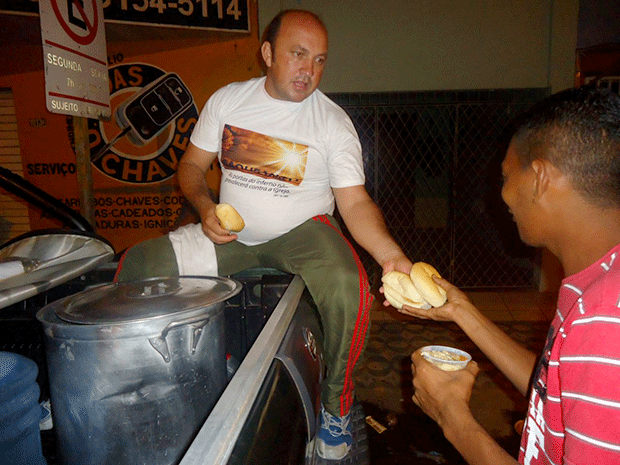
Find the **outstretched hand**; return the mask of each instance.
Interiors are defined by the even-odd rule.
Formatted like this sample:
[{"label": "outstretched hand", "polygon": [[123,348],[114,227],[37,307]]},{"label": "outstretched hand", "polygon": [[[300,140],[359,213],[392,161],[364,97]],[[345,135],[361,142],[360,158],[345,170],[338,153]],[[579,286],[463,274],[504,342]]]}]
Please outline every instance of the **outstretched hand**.
[{"label": "outstretched hand", "polygon": [[445,304],[440,307],[426,309],[416,308],[408,306],[404,306],[398,311],[402,313],[422,319],[429,319],[437,321],[454,321],[454,316],[459,312],[468,311],[474,307],[466,295],[461,290],[444,279],[433,275],[433,280],[447,292],[447,300]]}]

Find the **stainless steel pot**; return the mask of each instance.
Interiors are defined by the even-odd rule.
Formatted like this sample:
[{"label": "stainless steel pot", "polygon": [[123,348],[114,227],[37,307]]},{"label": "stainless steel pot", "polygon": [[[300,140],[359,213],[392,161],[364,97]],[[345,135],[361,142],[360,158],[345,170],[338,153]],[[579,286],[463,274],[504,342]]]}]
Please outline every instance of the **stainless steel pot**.
[{"label": "stainless steel pot", "polygon": [[177,463],[204,421],[225,387],[227,375],[224,341],[224,301],[240,292],[241,284],[228,278],[204,277],[183,277],[179,278],[158,278],[135,282],[108,284],[90,289],[53,303],[41,309],[36,315],[44,326],[53,418],[61,460],[67,464],[129,464],[169,465]]}]

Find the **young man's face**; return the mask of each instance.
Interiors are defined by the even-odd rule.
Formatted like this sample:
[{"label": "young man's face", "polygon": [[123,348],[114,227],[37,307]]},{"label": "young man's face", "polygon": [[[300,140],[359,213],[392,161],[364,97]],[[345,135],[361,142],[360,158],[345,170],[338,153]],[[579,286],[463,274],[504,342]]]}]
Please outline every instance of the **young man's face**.
[{"label": "young man's face", "polygon": [[502,164],[502,170],[503,182],[501,194],[504,201],[508,207],[518,228],[520,238],[528,245],[537,246],[542,245],[540,237],[541,227],[541,219],[536,217],[536,209],[534,199],[536,185],[535,180],[536,175],[532,166],[522,167],[517,156],[517,149],[514,144],[510,144],[508,151]]},{"label": "young man's face", "polygon": [[270,96],[277,99],[295,102],[300,102],[312,94],[319,84],[323,73],[327,56],[328,41],[325,29],[310,16],[302,14],[290,13],[283,18],[273,50],[270,43],[266,42],[261,46],[261,52],[268,68],[265,88]]}]

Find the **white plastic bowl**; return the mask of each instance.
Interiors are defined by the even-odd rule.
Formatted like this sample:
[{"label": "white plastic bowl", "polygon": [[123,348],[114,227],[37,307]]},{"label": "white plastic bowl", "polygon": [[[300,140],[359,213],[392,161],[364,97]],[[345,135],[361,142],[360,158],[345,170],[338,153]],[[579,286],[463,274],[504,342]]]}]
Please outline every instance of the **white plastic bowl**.
[{"label": "white plastic bowl", "polygon": [[441,369],[447,371],[455,371],[464,368],[471,359],[471,355],[462,350],[446,346],[436,345],[432,345],[430,346],[426,346],[421,349],[421,355],[428,361],[439,367]]}]

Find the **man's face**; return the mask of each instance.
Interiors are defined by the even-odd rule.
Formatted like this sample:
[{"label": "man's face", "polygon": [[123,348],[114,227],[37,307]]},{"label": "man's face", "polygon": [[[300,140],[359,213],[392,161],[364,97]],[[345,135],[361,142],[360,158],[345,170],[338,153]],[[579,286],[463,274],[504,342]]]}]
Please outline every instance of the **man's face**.
[{"label": "man's face", "polygon": [[534,202],[535,186],[535,179],[536,175],[532,166],[522,167],[517,156],[517,149],[514,144],[510,144],[508,151],[502,164],[502,170],[503,182],[501,194],[504,201],[508,207],[518,228],[520,238],[527,244],[534,246],[540,246],[541,221],[536,216],[536,207]]},{"label": "man's face", "polygon": [[302,14],[292,13],[283,17],[273,50],[270,43],[266,42],[261,46],[261,52],[268,68],[265,88],[270,96],[277,99],[295,102],[300,102],[312,94],[319,84],[323,73],[327,56],[328,41],[325,29],[310,16]]}]

